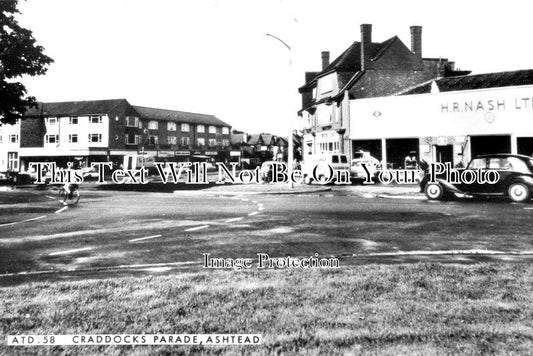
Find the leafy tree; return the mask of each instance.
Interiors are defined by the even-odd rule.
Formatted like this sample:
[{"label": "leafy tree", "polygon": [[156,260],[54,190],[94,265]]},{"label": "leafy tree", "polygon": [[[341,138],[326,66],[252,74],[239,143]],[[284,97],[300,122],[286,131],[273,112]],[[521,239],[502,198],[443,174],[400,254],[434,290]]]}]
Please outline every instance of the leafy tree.
[{"label": "leafy tree", "polygon": [[23,84],[17,81],[21,76],[26,75],[32,76],[44,74],[47,70],[46,66],[54,61],[43,53],[44,48],[36,44],[31,31],[20,26],[14,16],[19,13],[17,6],[17,1],[3,0],[0,3],[0,123],[15,123],[15,121],[23,116],[27,108],[36,106],[36,99],[32,96],[26,96],[27,90]]}]

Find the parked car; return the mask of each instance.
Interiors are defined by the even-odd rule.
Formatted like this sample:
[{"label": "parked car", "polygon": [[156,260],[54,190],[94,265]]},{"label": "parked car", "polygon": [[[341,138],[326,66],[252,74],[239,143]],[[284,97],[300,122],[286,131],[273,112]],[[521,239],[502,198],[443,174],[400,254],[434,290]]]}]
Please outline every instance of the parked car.
[{"label": "parked car", "polygon": [[[524,202],[530,200],[533,189],[533,158],[524,155],[504,154],[491,154],[474,157],[465,169],[453,169],[454,172],[446,172],[435,175],[435,182],[430,182],[431,174],[431,165],[425,173],[420,185],[421,189],[430,200],[439,200],[448,197],[452,197],[456,193],[474,196],[506,196],[515,202]],[[476,180],[472,181],[475,176]]]},{"label": "parked car", "polygon": [[80,170],[84,180],[95,180],[99,178],[99,174],[98,170],[94,167],[85,167]]},{"label": "parked car", "polygon": [[333,170],[333,175],[332,180],[336,180],[342,172],[349,174],[350,170],[350,167],[347,156],[343,154],[323,154],[321,155],[313,155],[308,157],[301,165],[301,169],[305,184],[309,184],[314,181],[313,176],[314,172],[318,181],[325,181],[331,173],[327,166],[329,165]]},{"label": "parked car", "polygon": [[353,181],[364,181],[367,177],[367,173],[362,165],[364,164],[369,173],[371,178],[373,178],[381,168],[380,161],[369,154],[371,153],[364,151],[358,151],[354,153],[354,157],[351,161],[350,169],[351,179]]}]

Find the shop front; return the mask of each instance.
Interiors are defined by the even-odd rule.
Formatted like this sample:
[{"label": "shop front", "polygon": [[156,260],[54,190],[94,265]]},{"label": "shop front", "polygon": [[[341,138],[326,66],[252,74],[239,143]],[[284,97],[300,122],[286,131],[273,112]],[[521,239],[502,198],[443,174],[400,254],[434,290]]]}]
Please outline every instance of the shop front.
[{"label": "shop front", "polygon": [[350,101],[350,137],[353,149],[365,149],[382,161],[383,167],[402,168],[409,166],[406,161],[449,162],[454,166],[465,166],[474,155],[497,153],[533,154],[533,86],[525,85],[475,90],[468,90],[423,94],[418,94],[354,100]]}]

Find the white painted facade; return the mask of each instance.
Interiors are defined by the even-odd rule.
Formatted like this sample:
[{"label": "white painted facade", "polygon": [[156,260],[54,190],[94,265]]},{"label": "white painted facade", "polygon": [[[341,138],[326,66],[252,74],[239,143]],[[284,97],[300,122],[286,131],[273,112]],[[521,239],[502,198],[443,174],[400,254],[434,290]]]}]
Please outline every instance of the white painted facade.
[{"label": "white painted facade", "polygon": [[13,125],[7,124],[0,124],[0,173],[8,170],[13,170],[18,171],[20,164],[20,157],[18,153],[20,149],[20,121],[17,121],[17,123]]},{"label": "white painted facade", "polygon": [[[511,153],[517,153],[517,138],[533,137],[533,85],[473,90],[387,97],[350,100],[350,126],[349,139],[354,140],[381,140],[384,146],[389,139],[414,138],[419,140],[419,157],[429,162],[436,160],[435,152],[437,146],[453,145],[454,161],[465,163],[471,158],[470,139],[475,136],[509,135],[511,143]],[[386,161],[385,153],[381,160]]]}]

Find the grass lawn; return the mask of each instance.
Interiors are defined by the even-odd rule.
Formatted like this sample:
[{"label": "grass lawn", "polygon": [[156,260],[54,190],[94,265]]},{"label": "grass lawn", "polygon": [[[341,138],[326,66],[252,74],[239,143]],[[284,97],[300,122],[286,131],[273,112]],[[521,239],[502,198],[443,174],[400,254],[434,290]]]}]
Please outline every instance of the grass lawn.
[{"label": "grass lawn", "polygon": [[[115,355],[129,353],[138,355],[159,354],[342,354],[366,353],[393,354],[529,354],[533,349],[533,265],[504,263],[465,265],[428,264],[353,266],[335,270],[219,271],[180,275],[135,278],[131,277],[75,282],[43,282],[0,288],[0,335],[0,354],[43,354],[51,352],[70,354],[98,354]],[[263,334],[263,344],[259,346],[170,346],[6,347],[6,334],[74,334],[221,333]]]}]

